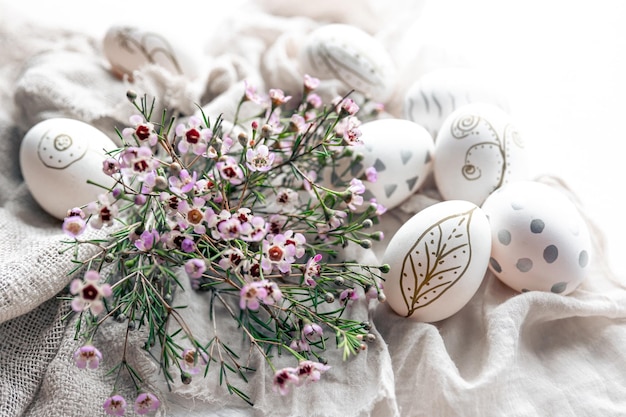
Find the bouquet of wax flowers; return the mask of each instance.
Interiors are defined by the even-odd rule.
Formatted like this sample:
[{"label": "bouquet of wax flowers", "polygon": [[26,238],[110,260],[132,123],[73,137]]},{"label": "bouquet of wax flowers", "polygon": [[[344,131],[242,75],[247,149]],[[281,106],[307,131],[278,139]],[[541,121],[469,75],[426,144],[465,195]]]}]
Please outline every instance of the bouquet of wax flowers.
[{"label": "bouquet of wax flowers", "polygon": [[[253,399],[230,378],[234,375],[245,381],[251,369],[241,355],[251,351],[259,351],[274,374],[273,388],[284,395],[290,387],[317,381],[330,367],[322,353],[331,346],[342,351],[344,360],[364,349],[373,338],[367,318],[355,319],[345,312],[357,298],[383,301],[382,274],[388,271],[388,265],[365,265],[341,255],[347,244],[368,248],[384,234],[372,229],[385,209],[374,200],[364,201],[365,184],[376,179],[375,168],[367,168],[360,178],[350,178],[351,166],[359,161],[351,149],[359,140],[359,125],[365,117],[375,117],[375,112],[357,117],[360,107],[348,95],[324,104],[316,90],[319,80],[305,75],[300,100],[294,100],[279,89],[270,89],[266,97],[247,84],[232,122],[204,114],[178,119],[165,110],[154,119],[155,102],[129,91],[127,95],[135,110],[128,127],[117,131],[122,145],[103,162],[103,171],[115,179],[114,187],[105,187],[97,201],[69,210],[62,227],[69,237],[65,250],[74,250],[75,274],[82,274],[70,284],[72,311],[80,315],[76,323],[76,337],[86,342],[74,355],[78,367],[97,367],[104,354],[92,343],[100,325],[110,318],[127,325],[124,355],[131,331],[144,328],[145,346],[156,360],[169,386],[179,374],[183,384],[193,383],[193,375],[207,375],[210,367],[219,367],[219,383],[251,405]],[[183,279],[188,279],[193,290],[209,293],[212,313],[219,306],[221,314],[211,314],[210,320],[234,320],[245,342],[240,346],[229,345],[217,335],[208,341],[200,341],[185,322],[175,301],[176,292],[183,290]],[[158,409],[159,397],[146,391],[140,374],[121,356],[112,371],[131,379],[138,392],[133,408],[140,414]],[[122,415],[128,404],[115,390],[103,405],[106,413]],[[104,239],[81,239],[87,227],[109,230]],[[239,109],[250,101],[260,110],[244,120]],[[79,256],[81,245],[96,246],[95,254],[84,259]],[[293,366],[277,367],[276,357],[293,357]]]}]

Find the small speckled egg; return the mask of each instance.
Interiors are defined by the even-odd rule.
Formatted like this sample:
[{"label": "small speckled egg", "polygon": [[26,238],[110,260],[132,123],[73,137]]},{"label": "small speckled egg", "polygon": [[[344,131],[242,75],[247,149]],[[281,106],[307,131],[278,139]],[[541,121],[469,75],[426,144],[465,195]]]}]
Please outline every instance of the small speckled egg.
[{"label": "small speckled egg", "polygon": [[522,138],[508,113],[493,104],[483,103],[472,103],[460,107],[447,117],[438,134],[435,144],[435,155],[433,165],[434,178],[438,189],[445,200],[458,199],[470,201],[480,206],[488,195],[501,186],[511,181],[529,179],[528,159]]},{"label": "small speckled egg", "polygon": [[376,101],[384,101],[389,97],[395,86],[395,76],[396,70],[394,62],[382,43],[376,38],[356,27],[349,25],[336,23],[322,26],[312,31],[307,37],[300,51],[299,60],[302,71],[322,80],[337,80],[346,85],[347,89],[353,89]]},{"label": "small speckled egg", "polygon": [[575,205],[563,192],[546,184],[533,181],[519,181],[510,183],[497,190],[485,200],[482,208],[488,216],[492,231],[492,250],[489,268],[503,283],[516,290],[522,292],[533,290],[567,294],[575,290],[584,280],[588,273],[592,252],[592,245],[588,227]]},{"label": "small speckled egg", "polygon": [[389,264],[391,269],[384,277],[385,281],[384,286],[388,304],[398,315],[422,322],[436,322],[449,317],[461,310],[472,298],[480,286],[488,267],[491,245],[491,232],[487,218],[481,209],[472,203],[460,200],[451,200],[434,204],[417,213],[404,224],[392,237],[383,255],[383,262]]},{"label": "small speckled egg", "polygon": [[497,85],[494,80],[485,73],[473,68],[441,68],[425,74],[411,85],[404,96],[404,117],[421,125],[436,139],[441,126],[449,114],[461,106],[475,102],[492,103],[508,113],[509,109],[508,99],[504,93],[504,89]]},{"label": "small speckled egg", "polygon": [[52,118],[34,125],[25,135],[20,146],[20,165],[23,177],[33,197],[42,208],[56,218],[62,219],[66,216],[68,209],[81,206],[97,199],[98,195],[103,192],[102,188],[87,183],[87,179],[104,186],[112,187],[116,181],[102,172],[102,164],[107,157],[106,152],[117,148],[113,141],[101,131],[82,121],[64,118]]},{"label": "small speckled egg", "polygon": [[121,78],[125,75],[132,77],[133,72],[148,64],[157,64],[173,74],[185,76],[190,79],[195,79],[198,75],[199,66],[190,53],[186,52],[181,45],[173,45],[171,41],[158,33],[130,26],[114,25],[107,31],[103,40],[103,52],[111,65],[111,69],[114,74]]}]

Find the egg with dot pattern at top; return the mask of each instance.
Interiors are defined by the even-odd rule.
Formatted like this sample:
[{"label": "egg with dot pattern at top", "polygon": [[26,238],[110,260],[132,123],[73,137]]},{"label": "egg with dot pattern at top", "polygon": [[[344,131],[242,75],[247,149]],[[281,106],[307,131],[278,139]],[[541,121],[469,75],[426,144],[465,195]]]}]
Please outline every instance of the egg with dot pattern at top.
[{"label": "egg with dot pattern at top", "polygon": [[48,213],[59,219],[64,219],[68,209],[79,207],[97,199],[99,194],[104,192],[103,188],[88,183],[88,180],[106,187],[112,187],[116,181],[102,171],[103,162],[107,157],[106,152],[115,150],[117,146],[106,134],[85,122],[66,118],[53,118],[42,121],[31,127],[22,140],[20,148],[20,167],[26,184],[35,201]]},{"label": "egg with dot pattern at top", "polygon": [[592,252],[592,244],[588,226],[574,203],[560,190],[546,184],[534,181],[518,181],[509,183],[495,191],[487,198],[482,206],[483,210],[488,216],[492,232],[492,248],[489,269],[506,285],[520,292],[536,290],[564,294],[568,294],[575,290],[588,275]]}]

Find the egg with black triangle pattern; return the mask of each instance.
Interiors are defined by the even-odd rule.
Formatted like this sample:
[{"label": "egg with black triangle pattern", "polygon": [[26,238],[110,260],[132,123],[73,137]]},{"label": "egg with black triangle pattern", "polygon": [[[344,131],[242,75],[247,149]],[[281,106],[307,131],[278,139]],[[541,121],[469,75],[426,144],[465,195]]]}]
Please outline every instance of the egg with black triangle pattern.
[{"label": "egg with black triangle pattern", "polygon": [[[414,122],[403,119],[388,118],[365,122],[357,128],[361,131],[360,143],[352,146],[352,159],[346,158],[330,173],[325,174],[332,185],[349,182],[350,178],[361,178],[366,189],[363,194],[364,208],[372,198],[387,209],[391,209],[397,206],[418,190],[431,171],[434,142],[431,135],[420,125]],[[368,177],[367,172],[372,172],[371,167],[375,173],[374,177]]]}]

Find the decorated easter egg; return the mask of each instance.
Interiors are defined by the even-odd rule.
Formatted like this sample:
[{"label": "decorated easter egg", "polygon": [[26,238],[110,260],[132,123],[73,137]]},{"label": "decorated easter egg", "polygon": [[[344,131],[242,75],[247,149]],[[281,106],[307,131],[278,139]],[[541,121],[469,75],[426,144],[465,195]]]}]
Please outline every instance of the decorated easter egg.
[{"label": "decorated easter egg", "polygon": [[299,60],[302,72],[307,73],[322,80],[338,80],[346,86],[346,90],[353,89],[376,101],[383,101],[389,97],[395,86],[395,76],[396,70],[394,62],[382,43],[376,38],[356,27],[349,25],[336,23],[322,26],[312,31],[305,40],[299,54]]},{"label": "decorated easter egg", "polygon": [[455,110],[464,105],[476,102],[492,103],[507,113],[510,109],[508,100],[502,87],[494,82],[494,78],[486,73],[472,68],[456,68],[442,68],[426,73],[411,85],[405,94],[403,112],[406,119],[411,120],[423,126],[435,139],[445,119]]},{"label": "decorated easter egg", "polygon": [[[362,195],[364,202],[362,209],[373,198],[387,209],[394,208],[418,190],[431,170],[434,146],[432,138],[424,128],[409,120],[389,118],[376,120],[364,123],[358,128],[361,132],[360,143],[351,146],[352,158],[341,158],[334,168],[325,168],[321,184],[330,188],[339,189],[341,185],[347,186],[352,178],[361,178],[365,189]],[[373,168],[375,172],[375,181],[371,181],[366,173]]]},{"label": "decorated easter egg", "polygon": [[528,158],[521,135],[515,126],[509,114],[493,104],[483,103],[472,103],[460,107],[449,115],[444,122],[435,141],[435,156],[433,164],[434,178],[439,191],[445,200],[458,199],[466,200],[480,206],[488,195],[501,186],[511,181],[529,179]]},{"label": "decorated easter egg", "polygon": [[361,132],[361,144],[354,146],[355,155],[362,156],[362,160],[352,166],[352,174],[356,177],[362,176],[365,169],[372,166],[376,171],[376,182],[364,181],[366,190],[363,196],[365,200],[374,199],[388,209],[395,207],[419,189],[424,180],[430,172],[434,147],[433,139],[424,128],[413,122],[402,119],[379,119],[362,124],[359,128]]},{"label": "decorated easter egg", "polygon": [[409,219],[392,237],[383,255],[383,262],[390,265],[390,272],[386,274],[384,286],[388,304],[398,315],[423,322],[436,322],[452,316],[464,307],[476,293],[487,271],[491,247],[491,233],[487,217],[479,207],[467,201],[459,200],[451,200],[437,203],[422,210]]},{"label": "decorated easter egg", "polygon": [[102,171],[103,162],[107,157],[106,152],[117,148],[113,141],[101,131],[82,121],[64,118],[53,118],[41,122],[33,126],[25,135],[20,145],[20,166],[25,182],[33,197],[42,208],[56,218],[62,219],[66,216],[68,209],[81,206],[95,200],[103,192],[103,188],[87,183],[88,180],[110,188],[116,182]]},{"label": "decorated easter egg", "polygon": [[519,181],[507,184],[494,192],[486,199],[482,207],[489,219],[492,232],[492,250],[489,268],[503,283],[516,290],[522,292],[533,290],[567,294],[575,290],[584,280],[588,274],[592,251],[592,245],[588,226],[573,202],[560,190],[543,183],[532,181]]},{"label": "decorated easter egg", "polygon": [[149,64],[156,64],[176,75],[184,75],[190,79],[197,78],[199,68],[191,54],[186,52],[182,45],[175,45],[159,33],[130,26],[115,25],[108,30],[103,40],[103,51],[111,66],[113,73],[121,78],[125,75],[132,77],[133,72]]}]

